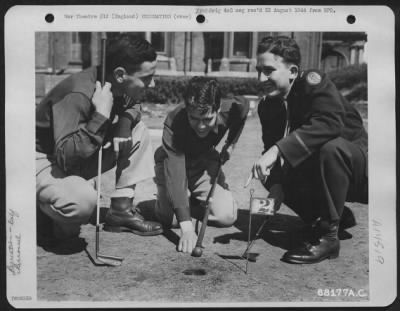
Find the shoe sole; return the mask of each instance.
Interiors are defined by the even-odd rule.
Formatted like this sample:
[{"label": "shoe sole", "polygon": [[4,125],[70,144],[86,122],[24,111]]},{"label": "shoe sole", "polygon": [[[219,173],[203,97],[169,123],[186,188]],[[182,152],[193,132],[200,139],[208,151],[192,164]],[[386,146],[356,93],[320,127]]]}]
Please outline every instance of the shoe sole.
[{"label": "shoe sole", "polygon": [[144,236],[153,236],[158,235],[163,233],[163,229],[162,228],[158,230],[149,232],[143,232],[136,230],[131,229],[126,227],[118,226],[110,226],[104,225],[103,230],[109,232],[113,232],[117,233],[122,232],[130,232],[137,235]]},{"label": "shoe sole", "polygon": [[322,258],[317,261],[311,261],[307,262],[299,260],[293,259],[287,259],[283,257],[282,259],[284,262],[298,264],[312,264],[322,262],[323,260],[330,259],[334,259],[338,258],[339,254],[340,253],[336,253]]}]

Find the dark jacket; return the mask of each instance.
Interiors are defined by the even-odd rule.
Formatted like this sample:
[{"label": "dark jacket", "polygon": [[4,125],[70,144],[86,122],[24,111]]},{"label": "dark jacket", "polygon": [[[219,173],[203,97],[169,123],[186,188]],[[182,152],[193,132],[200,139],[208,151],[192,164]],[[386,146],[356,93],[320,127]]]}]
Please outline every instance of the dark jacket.
[{"label": "dark jacket", "polygon": [[[262,136],[265,153],[272,145],[276,144],[289,167],[295,168],[321,148],[324,144],[337,137],[341,137],[360,146],[364,151],[368,153],[368,137],[361,117],[357,110],[342,96],[333,83],[326,75],[316,70],[312,70],[301,73],[294,83],[287,98],[290,133],[283,138],[286,122],[286,109],[282,99],[264,99],[259,103],[258,112],[262,127]],[[280,175],[277,171],[280,166],[278,162],[271,173],[272,182],[279,182]]]}]

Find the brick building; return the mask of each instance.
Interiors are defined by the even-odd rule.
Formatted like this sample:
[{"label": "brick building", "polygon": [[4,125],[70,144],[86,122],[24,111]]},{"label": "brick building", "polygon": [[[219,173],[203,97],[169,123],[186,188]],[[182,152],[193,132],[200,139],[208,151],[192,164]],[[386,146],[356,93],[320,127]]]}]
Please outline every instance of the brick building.
[{"label": "brick building", "polygon": [[[285,35],[290,36],[297,40],[301,49],[303,68],[319,68],[325,71],[335,70],[348,65],[361,63],[365,62],[365,46],[367,37],[365,33],[309,32],[283,32],[279,33],[265,32],[142,32],[138,34],[144,37],[153,44],[158,54],[158,60],[157,75],[194,75],[227,76],[256,77],[256,50],[259,40],[268,35]],[[95,32],[37,32],[35,40],[36,70],[36,89],[37,97],[41,97],[46,92],[57,82],[68,74],[99,63],[100,55],[100,43],[101,33]],[[107,33],[108,38],[113,36],[117,33]]]}]

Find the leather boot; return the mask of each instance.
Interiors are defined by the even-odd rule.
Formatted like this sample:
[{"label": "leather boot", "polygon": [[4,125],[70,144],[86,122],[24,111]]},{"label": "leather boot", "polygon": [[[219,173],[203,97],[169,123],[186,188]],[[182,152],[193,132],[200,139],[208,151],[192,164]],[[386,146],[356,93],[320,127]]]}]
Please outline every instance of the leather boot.
[{"label": "leather boot", "polygon": [[[338,233],[339,240],[346,240],[352,238],[352,234],[345,230],[354,227],[357,223],[354,215],[352,211],[349,207],[346,206],[345,205],[340,219]],[[316,231],[318,232],[319,223],[320,221],[320,217],[312,222],[306,222],[304,227],[300,233],[308,240],[312,239],[315,235]]]},{"label": "leather boot", "polygon": [[291,263],[304,264],[308,264],[317,263],[326,259],[333,259],[338,257],[339,253],[340,246],[340,242],[338,236],[338,224],[326,224],[326,222],[321,221],[319,230],[320,232],[319,237],[306,243],[302,246],[293,250],[291,250],[285,253],[282,258],[283,261]]},{"label": "leather boot", "polygon": [[143,216],[139,214],[138,210],[133,207],[133,198],[123,197],[119,197],[117,198],[111,198],[111,206],[109,210],[106,215],[104,229],[105,231],[118,232],[131,232],[143,236],[152,236],[157,235],[162,233],[163,231],[161,224],[157,222],[144,220]]}]

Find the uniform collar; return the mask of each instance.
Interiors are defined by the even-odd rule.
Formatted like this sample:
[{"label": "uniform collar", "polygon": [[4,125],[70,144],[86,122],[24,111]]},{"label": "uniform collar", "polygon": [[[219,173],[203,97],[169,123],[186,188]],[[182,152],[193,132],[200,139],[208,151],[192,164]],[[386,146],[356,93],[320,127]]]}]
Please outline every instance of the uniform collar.
[{"label": "uniform collar", "polygon": [[287,96],[286,95],[286,100],[291,100],[289,99],[295,97],[298,93],[298,88],[300,84],[299,81],[301,80],[304,73],[305,72],[300,72],[299,74],[294,81],[290,90]]}]

